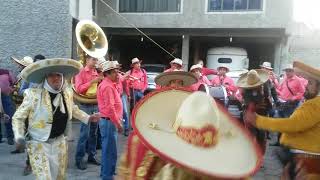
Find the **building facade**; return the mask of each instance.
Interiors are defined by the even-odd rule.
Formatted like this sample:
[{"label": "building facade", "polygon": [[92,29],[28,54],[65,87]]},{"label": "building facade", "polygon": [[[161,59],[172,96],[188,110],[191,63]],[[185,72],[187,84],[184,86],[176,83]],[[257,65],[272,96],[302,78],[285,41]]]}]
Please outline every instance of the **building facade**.
[{"label": "building facade", "polygon": [[[109,38],[110,46],[110,53],[123,64],[127,64],[132,58],[137,56],[145,61],[145,63],[158,63],[167,64],[173,58],[140,34],[139,32],[123,20],[120,16],[124,17],[131,23],[135,25],[176,57],[182,58],[186,68],[189,67],[199,59],[206,60],[206,54],[209,48],[226,46],[237,47],[241,47],[247,49],[250,62],[250,68],[255,68],[264,61],[271,61],[274,65],[277,72],[279,72],[288,50],[288,38],[290,34],[288,27],[292,20],[293,1],[289,0],[203,0],[196,1],[191,0],[112,0],[108,1],[97,1],[96,4],[97,9],[95,19],[101,27],[103,27]],[[106,3],[114,9],[116,13],[103,3]]]}]

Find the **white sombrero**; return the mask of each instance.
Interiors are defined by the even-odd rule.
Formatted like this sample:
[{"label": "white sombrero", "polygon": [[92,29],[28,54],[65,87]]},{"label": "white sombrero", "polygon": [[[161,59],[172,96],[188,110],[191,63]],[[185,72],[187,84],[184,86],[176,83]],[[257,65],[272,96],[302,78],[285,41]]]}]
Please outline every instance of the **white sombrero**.
[{"label": "white sombrero", "polygon": [[273,69],[270,62],[263,62],[263,64],[259,66],[262,68],[265,68],[270,70],[274,70]]},{"label": "white sombrero", "polygon": [[158,85],[162,86],[166,86],[171,82],[169,81],[176,80],[182,80],[183,82],[183,86],[189,86],[197,82],[198,81],[196,77],[191,73],[183,71],[175,70],[177,71],[166,72],[159,74],[155,79],[155,83]]},{"label": "white sombrero", "polygon": [[11,59],[15,61],[17,63],[25,67],[33,63],[34,61],[31,57],[27,56],[26,56],[20,60],[14,57],[11,57]]},{"label": "white sombrero", "polygon": [[202,92],[198,92],[192,93],[175,89],[168,89],[164,91],[157,91],[148,95],[138,104],[133,113],[133,126],[138,136],[147,147],[161,158],[180,167],[186,168],[188,170],[212,177],[229,178],[241,178],[251,176],[259,169],[262,162],[262,155],[260,150],[249,133],[218,106],[211,97]]},{"label": "white sombrero", "polygon": [[47,59],[33,63],[28,66],[21,71],[21,78],[29,82],[38,83],[42,83],[46,76],[50,73],[59,72],[57,73],[62,73],[67,78],[71,77],[77,74],[82,67],[81,63],[75,60],[71,59],[57,58],[53,58],[55,59]]},{"label": "white sombrero", "polygon": [[237,86],[241,88],[247,89],[251,89],[260,86],[265,83],[269,79],[269,75],[267,71],[262,69],[257,69],[253,70],[250,70],[250,71],[246,73],[241,75],[237,82]]}]

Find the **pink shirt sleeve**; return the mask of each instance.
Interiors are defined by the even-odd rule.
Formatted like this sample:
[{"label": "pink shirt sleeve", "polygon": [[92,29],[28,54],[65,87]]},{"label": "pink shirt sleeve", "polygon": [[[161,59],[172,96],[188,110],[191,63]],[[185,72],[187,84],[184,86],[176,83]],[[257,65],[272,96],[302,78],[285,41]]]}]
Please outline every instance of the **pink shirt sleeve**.
[{"label": "pink shirt sleeve", "polygon": [[302,84],[300,79],[297,79],[295,82],[296,93],[295,96],[294,95],[292,99],[295,100],[299,100],[303,99],[304,94],[305,90],[304,86],[302,85],[304,84]]},{"label": "pink shirt sleeve", "polygon": [[102,94],[104,98],[103,99],[105,100],[104,103],[106,105],[106,109],[108,109],[110,113],[110,120],[118,125],[120,124],[120,116],[119,118],[116,112],[115,105],[115,100],[113,91],[110,87],[106,87],[103,91]]},{"label": "pink shirt sleeve", "polygon": [[218,72],[216,70],[203,67],[201,73],[203,73],[201,74],[205,76],[212,75],[217,75]]},{"label": "pink shirt sleeve", "polygon": [[85,94],[86,92],[89,88],[91,84],[90,80],[89,82],[85,82],[85,74],[82,72],[79,73],[79,74],[75,76],[75,87],[77,92],[81,94]]},{"label": "pink shirt sleeve", "polygon": [[144,87],[143,85],[143,91],[145,91],[146,90],[148,86],[148,82],[147,75],[145,70],[143,70],[143,74],[144,84],[143,83]]}]

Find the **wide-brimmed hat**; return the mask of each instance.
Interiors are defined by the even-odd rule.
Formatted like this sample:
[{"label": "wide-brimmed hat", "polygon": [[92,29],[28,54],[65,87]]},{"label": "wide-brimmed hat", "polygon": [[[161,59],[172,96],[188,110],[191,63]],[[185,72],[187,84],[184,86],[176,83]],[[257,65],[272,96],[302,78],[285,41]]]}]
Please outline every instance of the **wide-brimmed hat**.
[{"label": "wide-brimmed hat", "polygon": [[220,66],[216,69],[218,70],[222,68],[225,68],[227,71],[228,72],[231,70],[226,66]]},{"label": "wide-brimmed hat", "polygon": [[114,69],[119,69],[119,63],[114,61],[108,61],[104,62],[102,65],[101,63],[102,71],[103,72],[108,71]]},{"label": "wide-brimmed hat", "polygon": [[263,62],[263,64],[259,66],[262,68],[265,68],[271,70],[273,69],[270,62]]},{"label": "wide-brimmed hat", "polygon": [[238,79],[237,84],[238,87],[246,89],[251,89],[260,86],[266,82],[269,78],[268,72],[266,70],[258,69],[254,69],[256,70],[251,70],[248,72],[244,74]]},{"label": "wide-brimmed hat", "polygon": [[61,73],[67,78],[71,77],[77,74],[82,67],[81,63],[78,61],[71,59],[59,58],[55,58],[53,59],[47,59],[40,61],[38,61],[29,65],[21,71],[21,77],[25,80],[29,82],[38,83],[42,83],[46,76],[47,75],[54,72]]},{"label": "wide-brimmed hat", "polygon": [[294,70],[293,65],[294,64],[285,64],[282,70],[284,71],[287,70]]},{"label": "wide-brimmed hat", "polygon": [[196,65],[192,65],[190,69],[190,71],[192,71],[196,69],[202,69],[202,66],[199,64],[194,64]]},{"label": "wide-brimmed hat", "polygon": [[256,172],[260,167],[262,160],[262,153],[251,136],[237,121],[232,119],[227,113],[222,110],[223,108],[216,104],[212,97],[202,92],[196,92],[192,94],[186,91],[174,89],[167,89],[160,91],[156,91],[146,96],[143,100],[139,102],[133,112],[133,126],[138,136],[145,145],[162,159],[181,167],[191,171],[212,177],[229,178],[241,178],[250,176]]},{"label": "wide-brimmed hat", "polygon": [[168,86],[169,82],[173,80],[181,80],[183,81],[183,85],[184,87],[189,86],[197,82],[198,81],[196,77],[191,73],[180,70],[174,70],[176,71],[166,72],[162,73],[158,75],[155,79],[155,83],[158,85],[163,86]]},{"label": "wide-brimmed hat", "polygon": [[294,60],[293,65],[295,72],[300,73],[301,73],[306,76],[317,80],[320,81],[320,68],[315,68],[306,64],[303,63],[299,61],[295,61]]},{"label": "wide-brimmed hat", "polygon": [[177,58],[176,58],[169,63],[171,64],[177,64],[181,66],[183,65],[183,61],[181,59]]},{"label": "wide-brimmed hat", "polygon": [[31,57],[27,56],[26,56],[20,60],[14,57],[11,57],[11,59],[15,61],[17,63],[25,67],[33,63],[34,61]]}]

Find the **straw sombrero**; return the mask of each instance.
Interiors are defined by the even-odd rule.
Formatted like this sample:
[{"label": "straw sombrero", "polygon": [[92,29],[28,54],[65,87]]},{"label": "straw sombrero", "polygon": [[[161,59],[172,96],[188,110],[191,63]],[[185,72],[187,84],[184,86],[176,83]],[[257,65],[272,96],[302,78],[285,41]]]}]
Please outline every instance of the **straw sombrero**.
[{"label": "straw sombrero", "polygon": [[14,57],[11,57],[11,59],[15,61],[17,63],[25,67],[33,63],[34,61],[31,57],[27,56],[26,56],[20,60]]},{"label": "straw sombrero", "polygon": [[255,173],[260,167],[262,160],[262,155],[260,150],[249,133],[217,105],[211,97],[202,92],[196,92],[192,94],[183,90],[171,89],[156,91],[146,96],[143,100],[139,102],[133,112],[133,127],[141,141],[152,151],[161,158],[179,167],[182,167],[193,172],[212,177],[227,178],[240,178],[247,177]]},{"label": "straw sombrero", "polygon": [[57,58],[53,58],[55,59],[47,59],[33,63],[28,66],[22,70],[21,74],[21,78],[29,82],[38,83],[42,83],[45,78],[47,74],[55,72],[62,73],[63,73],[66,78],[71,77],[77,74],[82,67],[81,63],[75,60],[71,59]]},{"label": "straw sombrero", "polygon": [[196,77],[191,73],[183,71],[172,71],[170,72],[165,72],[158,75],[155,79],[155,83],[158,85],[163,86],[167,86],[170,82],[170,81],[174,80],[178,80],[178,79],[183,81],[183,86],[189,86],[197,82],[198,81]]},{"label": "straw sombrero", "polygon": [[315,79],[319,81],[320,81],[320,70],[319,68],[315,68],[305,64],[299,61],[295,61],[294,60],[293,65],[295,72],[299,73],[303,73],[302,74]]},{"label": "straw sombrero", "polygon": [[264,70],[260,69],[254,69],[256,70],[251,70],[248,72],[242,75],[241,76],[237,82],[237,86],[241,88],[247,89],[251,89],[260,86],[266,82],[269,78],[268,72]]}]

